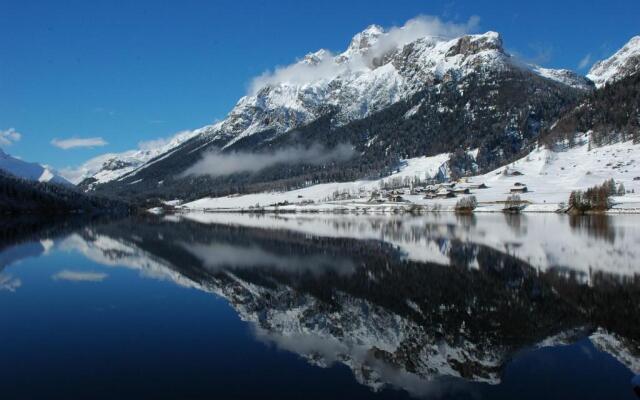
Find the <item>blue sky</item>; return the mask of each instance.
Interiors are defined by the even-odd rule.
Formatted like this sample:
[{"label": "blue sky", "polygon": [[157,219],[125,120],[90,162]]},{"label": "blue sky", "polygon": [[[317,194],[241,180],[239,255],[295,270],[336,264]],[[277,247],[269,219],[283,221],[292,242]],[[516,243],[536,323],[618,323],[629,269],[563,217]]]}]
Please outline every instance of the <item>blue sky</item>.
[{"label": "blue sky", "polygon": [[[579,69],[580,62],[589,56],[588,64],[609,55],[640,32],[640,0],[581,1],[482,1],[362,0],[320,1],[266,0],[170,1],[166,0],[106,1],[62,1],[1,0],[0,5],[0,130],[7,138],[0,137],[0,148],[25,159],[49,164],[59,168],[77,165],[95,155],[135,148],[139,142],[169,136],[181,130],[197,128],[222,118],[246,92],[252,78],[276,66],[288,64],[307,53],[322,48],[339,51],[345,48],[353,35],[372,23],[396,27],[419,15],[437,16],[446,21],[462,23],[474,15],[480,18],[478,31],[496,30],[502,34],[508,50],[528,60],[545,66]],[[83,138],[85,147],[73,147],[68,138]],[[16,129],[13,134],[5,135],[10,128]]]}]

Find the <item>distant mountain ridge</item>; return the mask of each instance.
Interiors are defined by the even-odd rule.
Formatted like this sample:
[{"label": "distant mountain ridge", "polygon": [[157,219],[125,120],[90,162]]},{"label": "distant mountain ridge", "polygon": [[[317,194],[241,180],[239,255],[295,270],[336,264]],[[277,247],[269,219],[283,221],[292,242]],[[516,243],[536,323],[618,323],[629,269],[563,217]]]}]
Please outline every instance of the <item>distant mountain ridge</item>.
[{"label": "distant mountain ridge", "polygon": [[0,170],[14,176],[32,181],[54,183],[64,185],[72,185],[72,184],[52,169],[36,163],[27,162],[11,156],[0,149]]},{"label": "distant mountain ridge", "polygon": [[119,153],[110,153],[101,155],[93,158],[85,163],[79,168],[73,171],[71,181],[76,184],[86,187],[115,180],[126,174],[135,170],[154,158],[167,152],[199,134],[199,130],[192,131],[183,131],[166,140],[160,140],[141,144],[138,149]]},{"label": "distant mountain ridge", "polygon": [[617,52],[609,58],[598,62],[593,66],[587,75],[587,78],[594,82],[596,87],[600,88],[607,84],[613,83],[620,80],[640,72],[640,36],[635,36]]},{"label": "distant mountain ridge", "polygon": [[550,145],[559,140],[567,140],[572,143],[576,137],[583,133],[589,133],[592,145],[600,145],[614,141],[631,139],[636,142],[640,141],[640,36],[636,36],[611,57],[595,64],[587,76],[594,81],[599,90],[590,93],[574,107],[566,111],[550,129],[544,140]]}]

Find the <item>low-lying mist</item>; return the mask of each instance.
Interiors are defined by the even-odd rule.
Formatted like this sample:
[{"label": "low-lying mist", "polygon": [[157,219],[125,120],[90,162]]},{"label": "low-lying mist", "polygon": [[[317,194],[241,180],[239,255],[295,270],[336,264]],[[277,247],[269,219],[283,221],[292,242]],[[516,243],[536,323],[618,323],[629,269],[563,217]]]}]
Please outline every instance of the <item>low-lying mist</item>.
[{"label": "low-lying mist", "polygon": [[340,144],[333,148],[327,148],[319,144],[315,144],[307,148],[299,146],[289,147],[266,153],[237,152],[233,153],[216,153],[212,152],[205,154],[203,158],[181,174],[182,177],[207,175],[213,177],[224,176],[244,172],[254,173],[278,164],[288,164],[293,165],[298,164],[319,165],[336,161],[346,161],[353,157],[356,151],[350,144]]}]

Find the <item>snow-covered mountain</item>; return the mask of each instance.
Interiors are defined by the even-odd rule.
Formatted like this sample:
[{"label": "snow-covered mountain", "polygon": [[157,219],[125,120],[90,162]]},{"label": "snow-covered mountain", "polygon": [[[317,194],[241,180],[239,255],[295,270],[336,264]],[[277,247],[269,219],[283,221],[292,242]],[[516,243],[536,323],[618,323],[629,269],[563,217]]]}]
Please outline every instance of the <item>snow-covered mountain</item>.
[{"label": "snow-covered mountain", "polygon": [[71,185],[71,183],[50,168],[36,163],[27,162],[11,156],[0,149],[0,170],[11,175],[21,178],[33,181],[53,183],[67,185]]},{"label": "snow-covered mountain", "polygon": [[634,74],[640,72],[640,36],[635,36],[624,46],[612,56],[609,58],[598,62],[592,67],[587,76],[599,88],[609,83],[612,83],[626,77]]},{"label": "snow-covered mountain", "polygon": [[282,133],[315,120],[327,112],[328,108],[335,107],[338,111],[334,119],[338,125],[363,118],[411,96],[425,87],[459,79],[470,74],[492,69],[498,70],[516,67],[531,71],[540,76],[585,91],[591,87],[587,80],[568,70],[553,70],[522,64],[504,51],[501,35],[495,32],[451,38],[436,36],[421,37],[406,43],[389,43],[390,34],[380,26],[374,25],[355,35],[346,51],[334,56],[328,49],[309,54],[298,62],[274,74],[268,79],[260,81],[263,85],[239,101],[226,119],[213,126],[207,133],[212,136],[229,136],[228,146],[247,136],[270,129]]},{"label": "snow-covered mountain", "polygon": [[571,109],[567,109],[545,134],[544,142],[552,146],[556,143],[567,141],[575,144],[582,135],[588,132],[590,141],[592,146],[601,146],[610,144],[614,142],[626,142],[630,140],[637,144],[640,139],[640,106],[637,95],[640,91],[640,36],[636,36],[611,57],[596,64],[592,69],[588,76],[597,85],[598,89],[590,95],[586,96]]},{"label": "snow-covered mountain", "polygon": [[410,97],[427,86],[445,83],[482,70],[499,70],[517,66],[533,72],[541,77],[587,91],[590,87],[587,80],[567,70],[554,70],[521,64],[504,51],[501,36],[494,31],[479,35],[467,35],[453,39],[437,36],[420,37],[413,41],[392,47],[384,40],[389,35],[381,26],[373,25],[353,37],[349,46],[345,51],[335,56],[327,50],[321,50],[307,55],[300,61],[275,74],[253,93],[241,99],[226,119],[213,126],[207,133],[212,136],[229,136],[227,147],[247,136],[270,129],[282,133],[315,120],[334,106],[338,111],[333,121],[338,125],[364,118],[397,102]]},{"label": "snow-covered mountain", "polygon": [[[249,93],[242,97],[224,120],[191,133],[191,141],[155,151],[153,157],[132,157],[129,153],[101,157],[90,162],[84,174],[86,187],[115,180],[122,182],[111,186],[134,185],[141,191],[155,190],[160,182],[166,188],[174,184],[173,175],[185,170],[208,151],[253,151],[265,145],[280,146],[285,135],[328,117],[329,124],[323,133],[374,116],[396,104],[414,107],[415,111],[406,115],[417,119],[440,118],[436,114],[465,114],[451,119],[470,119],[481,125],[495,125],[496,121],[481,121],[491,108],[500,125],[509,124],[515,126],[529,124],[526,130],[536,131],[555,115],[545,115],[562,107],[566,101],[592,88],[592,84],[586,79],[566,70],[551,70],[522,63],[504,50],[501,36],[495,32],[472,35],[452,35],[416,34],[409,23],[405,27],[386,30],[375,24],[354,36],[346,50],[336,55],[326,49],[310,53],[292,65],[278,69],[255,79]],[[522,104],[522,91],[531,91],[533,104],[547,104],[538,111],[534,105]],[[502,103],[501,90],[508,96],[519,94],[521,99]],[[419,129],[449,130],[449,126],[440,127],[426,123]],[[309,141],[324,142],[315,134],[305,134]],[[452,110],[450,103],[455,97],[461,108]],[[150,169],[140,166],[149,161],[157,165]],[[357,141],[341,133],[344,141]],[[431,115],[424,116],[417,112],[420,108]],[[517,133],[527,138],[536,133]],[[384,140],[377,140],[376,146],[384,146]],[[407,152],[403,147],[391,152]],[[470,125],[469,131],[479,130]],[[430,133],[413,132],[425,136]],[[522,118],[529,121],[515,122]],[[353,143],[356,147],[365,145]]]}]

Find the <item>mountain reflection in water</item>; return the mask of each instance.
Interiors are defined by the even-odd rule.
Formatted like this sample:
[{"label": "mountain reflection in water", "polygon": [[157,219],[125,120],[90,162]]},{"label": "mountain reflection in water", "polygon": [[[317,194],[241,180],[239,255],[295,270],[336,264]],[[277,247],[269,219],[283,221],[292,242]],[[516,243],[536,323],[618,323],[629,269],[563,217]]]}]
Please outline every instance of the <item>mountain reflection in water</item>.
[{"label": "mountain reflection in water", "polygon": [[[448,214],[419,217],[355,216],[187,214],[65,226],[3,235],[0,251],[0,286],[9,291],[18,291],[23,283],[8,267],[25,258],[42,256],[53,248],[78,253],[100,265],[121,266],[139,270],[143,276],[167,280],[225,298],[242,320],[250,323],[256,339],[303,357],[310,364],[323,367],[338,364],[349,367],[358,382],[376,391],[389,386],[402,389],[415,396],[441,396],[463,390],[468,381],[500,385],[506,365],[523,350],[559,346],[589,340],[596,349],[608,353],[632,372],[640,372],[640,220],[636,217],[493,216],[457,216]],[[91,271],[87,276],[105,278]]]}]

